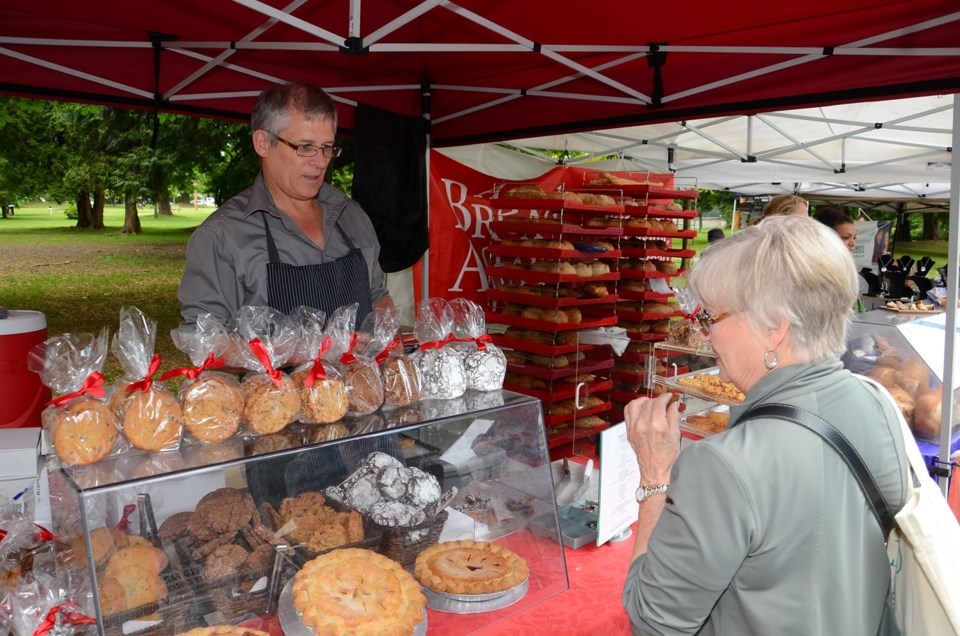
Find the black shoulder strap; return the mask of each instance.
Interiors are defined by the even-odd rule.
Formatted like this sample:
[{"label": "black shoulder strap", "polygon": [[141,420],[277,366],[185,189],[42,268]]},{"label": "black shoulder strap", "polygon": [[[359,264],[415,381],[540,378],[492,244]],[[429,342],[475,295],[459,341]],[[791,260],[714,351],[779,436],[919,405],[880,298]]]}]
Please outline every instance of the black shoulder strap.
[{"label": "black shoulder strap", "polygon": [[740,418],[740,422],[758,418],[774,418],[788,421],[798,424],[819,435],[844,459],[861,488],[886,538],[894,524],[894,518],[873,477],[860,455],[845,436],[835,427],[819,416],[811,412],[791,405],[779,403],[775,404],[763,404],[752,408]]}]

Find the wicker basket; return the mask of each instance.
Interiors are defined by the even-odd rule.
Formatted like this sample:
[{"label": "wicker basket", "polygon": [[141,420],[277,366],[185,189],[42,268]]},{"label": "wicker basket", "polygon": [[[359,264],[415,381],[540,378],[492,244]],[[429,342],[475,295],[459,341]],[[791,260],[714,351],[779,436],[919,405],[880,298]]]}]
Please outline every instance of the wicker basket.
[{"label": "wicker basket", "polygon": [[[274,588],[270,579],[273,573],[273,563],[264,569],[250,571],[207,582],[204,593],[208,594],[215,610],[220,614],[215,622],[235,624],[252,616],[262,616],[270,610],[270,597],[271,589],[281,589],[295,572],[293,566],[284,558],[277,556],[282,560],[277,574],[280,578],[278,587]],[[261,577],[267,577],[267,583],[264,588],[254,592],[244,591],[250,589]]]},{"label": "wicker basket", "polygon": [[399,563],[405,568],[413,564],[420,552],[437,543],[448,515],[447,511],[443,510],[433,518],[417,526],[406,528],[396,528],[381,526],[376,526],[384,536],[379,552]]}]

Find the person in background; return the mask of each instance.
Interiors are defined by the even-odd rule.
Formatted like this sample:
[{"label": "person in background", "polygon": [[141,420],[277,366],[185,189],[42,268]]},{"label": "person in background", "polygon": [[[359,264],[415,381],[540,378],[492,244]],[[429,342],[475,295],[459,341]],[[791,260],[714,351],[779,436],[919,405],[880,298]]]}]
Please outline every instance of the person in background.
[{"label": "person in background", "polygon": [[[814,219],[834,230],[852,255],[856,246],[857,232],[856,226],[853,220],[837,206],[829,205],[825,206],[819,206],[813,215]],[[866,307],[858,294],[853,310],[857,313],[866,313]],[[865,279],[858,274],[859,294],[867,293],[869,285]]]},{"label": "person in background", "polygon": [[774,197],[764,206],[762,216],[765,218],[772,216],[787,215],[808,216],[808,202],[800,196],[789,194],[782,194]]},{"label": "person in background", "polygon": [[[720,378],[746,394],[742,405],[731,406],[727,430],[679,449],[679,412],[670,395],[635,399],[625,409],[628,439],[640,467],[639,514],[634,551],[622,598],[636,634],[801,634],[805,636],[874,636],[878,631],[891,578],[883,532],[847,463],[822,438],[796,423],[770,418],[740,420],[749,409],[762,404],[783,403],[812,411],[839,429],[859,452],[891,510],[899,511],[907,499],[908,471],[896,407],[841,366],[851,306],[858,292],[853,258],[832,230],[808,217],[774,216],[705,248],[686,286],[703,309],[693,318],[717,357]],[[755,275],[730,276],[731,271]]]},{"label": "person in background", "polygon": [[357,203],[323,180],[332,159],[340,155],[341,147],[336,144],[337,118],[335,103],[323,90],[303,82],[272,85],[259,95],[251,115],[252,145],[261,159],[261,171],[251,187],[230,199],[197,228],[188,243],[185,268],[178,294],[185,323],[194,323],[199,315],[209,313],[226,322],[245,305],[269,306],[287,314],[299,304],[321,310],[330,316],[338,307],[358,303],[357,326],[373,308],[392,305],[378,261],[380,246],[370,220]]},{"label": "person in background", "polygon": [[725,238],[725,234],[722,228],[714,228],[709,230],[707,234],[707,239],[708,243],[712,243],[721,240]]}]

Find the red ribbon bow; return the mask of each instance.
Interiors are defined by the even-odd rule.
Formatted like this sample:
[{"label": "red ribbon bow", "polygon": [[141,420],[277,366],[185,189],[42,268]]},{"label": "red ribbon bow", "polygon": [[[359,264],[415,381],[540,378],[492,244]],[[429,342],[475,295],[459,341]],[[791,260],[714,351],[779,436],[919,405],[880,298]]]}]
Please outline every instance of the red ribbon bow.
[{"label": "red ribbon bow", "polygon": [[388,356],[390,351],[400,345],[402,341],[400,337],[398,336],[382,351],[377,355],[375,359],[377,364],[381,364]]},{"label": "red ribbon bow", "polygon": [[126,504],[123,509],[123,512],[121,518],[114,528],[117,532],[127,533],[129,524],[128,517],[136,510],[137,506],[133,504]]},{"label": "red ribbon bow", "polygon": [[[54,539],[54,535],[49,530],[35,523],[33,524],[41,531],[33,535],[33,539],[38,542],[51,541]],[[6,530],[0,529],[0,542],[6,537],[8,533]]]},{"label": "red ribbon bow", "polygon": [[487,348],[485,343],[492,343],[493,340],[491,335],[487,334],[484,334],[474,339],[476,342],[478,350],[483,351]]},{"label": "red ribbon bow", "polygon": [[282,372],[273,368],[272,363],[264,345],[259,338],[254,338],[248,343],[251,350],[263,366],[267,374],[275,385],[275,386],[280,387],[282,383]]},{"label": "red ribbon bow", "polygon": [[169,370],[160,376],[160,381],[165,381],[170,378],[181,375],[185,376],[191,380],[195,380],[204,370],[223,367],[225,364],[224,358],[215,358],[213,353],[211,352],[203,363],[196,367],[188,367]]},{"label": "red ribbon bow", "polygon": [[57,626],[57,620],[56,615],[62,612],[63,623],[71,625],[95,625],[97,620],[81,613],[72,611],[76,604],[72,602],[68,602],[61,605],[55,606],[49,611],[44,619],[38,626],[34,633],[34,636],[42,636],[50,632],[53,628]]},{"label": "red ribbon bow", "polygon": [[317,380],[326,380],[326,374],[322,359],[323,354],[327,352],[332,347],[332,341],[329,336],[325,336],[322,341],[315,359],[314,364],[310,372],[304,381],[304,385],[311,389]]},{"label": "red ribbon bow", "polygon": [[424,351],[434,348],[438,349],[452,342],[469,342],[475,340],[471,338],[458,338],[451,332],[444,339],[435,341],[428,342],[421,344],[420,349]]},{"label": "red ribbon bow", "polygon": [[356,356],[352,353],[358,340],[358,334],[355,332],[353,332],[350,344],[346,352],[342,355],[340,359],[340,363],[347,365],[348,364],[352,364],[356,362]]},{"label": "red ribbon bow", "polygon": [[51,400],[47,405],[53,405],[61,407],[74,398],[80,397],[85,394],[89,394],[95,397],[102,398],[106,395],[103,386],[105,380],[104,376],[98,371],[94,371],[87,376],[79,390],[73,393],[65,394]]},{"label": "red ribbon bow", "polygon": [[147,392],[153,384],[153,376],[157,371],[161,364],[161,358],[159,354],[154,354],[149,367],[148,372],[144,378],[136,382],[131,383],[126,389],[127,392],[131,392],[139,388],[142,392]]},{"label": "red ribbon bow", "polygon": [[695,318],[697,314],[701,311],[701,307],[698,305],[692,312],[688,314],[684,314],[684,321],[688,320],[692,323],[695,322]]}]

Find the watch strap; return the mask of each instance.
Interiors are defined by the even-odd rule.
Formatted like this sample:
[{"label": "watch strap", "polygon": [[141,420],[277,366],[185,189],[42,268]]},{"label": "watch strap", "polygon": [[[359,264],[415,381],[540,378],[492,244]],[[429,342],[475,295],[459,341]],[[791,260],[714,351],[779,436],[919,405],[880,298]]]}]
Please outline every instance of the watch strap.
[{"label": "watch strap", "polygon": [[639,503],[650,497],[657,494],[661,494],[666,492],[668,487],[668,483],[659,484],[648,486],[640,486],[637,491],[636,496]]}]

